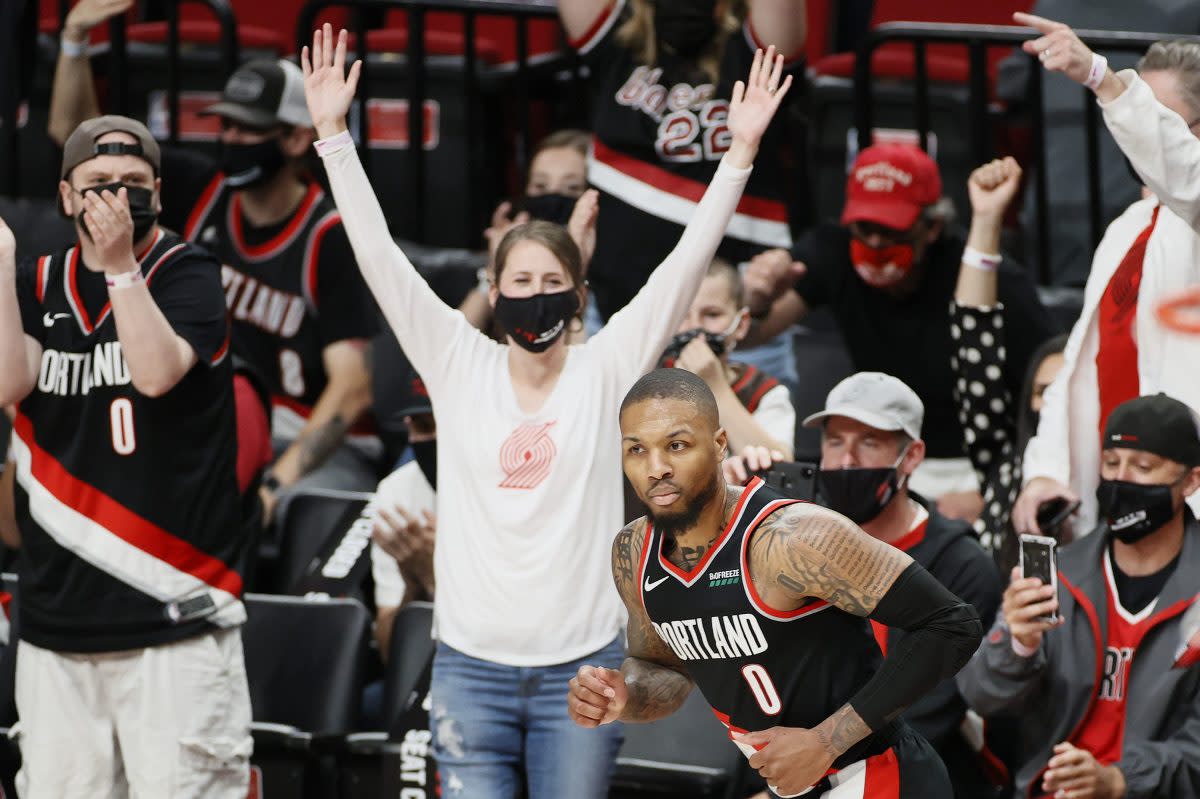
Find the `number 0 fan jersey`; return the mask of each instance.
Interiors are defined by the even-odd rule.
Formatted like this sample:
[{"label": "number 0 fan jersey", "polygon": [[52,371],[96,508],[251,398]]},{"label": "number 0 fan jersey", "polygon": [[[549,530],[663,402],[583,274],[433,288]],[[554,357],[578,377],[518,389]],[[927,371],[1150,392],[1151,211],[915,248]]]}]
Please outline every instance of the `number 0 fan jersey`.
[{"label": "number 0 fan jersey", "polygon": [[153,299],[171,326],[194,350],[199,362],[168,393],[154,399],[135,390],[123,353],[103,276],[85,267],[79,246],[20,265],[16,278],[24,332],[41,343],[43,352],[36,386],[17,407],[12,448],[17,470],[16,513],[22,539],[20,558],[22,637],[37,646],[57,651],[98,652],[147,647],[242,623],[246,615],[240,599],[242,580],[235,567],[240,553],[234,404],[228,326],[217,263],[209,254],[160,228],[138,261]]},{"label": "number 0 fan jersey", "polygon": [[[699,564],[689,573],[667,560],[662,533],[649,523],[640,558],[639,576],[643,605],[658,634],[677,655],[721,722],[733,732],[761,731],[776,726],[814,728],[847,702],[880,668],[882,657],[867,621],[817,599],[797,610],[786,612],[772,609],[760,599],[749,577],[749,540],[769,515],[797,501],[785,499],[756,478],[746,488],[727,526]],[[835,761],[834,769],[845,769],[857,761],[881,755],[892,746],[896,728],[895,723],[869,736]],[[868,770],[877,765],[868,759]]]}]

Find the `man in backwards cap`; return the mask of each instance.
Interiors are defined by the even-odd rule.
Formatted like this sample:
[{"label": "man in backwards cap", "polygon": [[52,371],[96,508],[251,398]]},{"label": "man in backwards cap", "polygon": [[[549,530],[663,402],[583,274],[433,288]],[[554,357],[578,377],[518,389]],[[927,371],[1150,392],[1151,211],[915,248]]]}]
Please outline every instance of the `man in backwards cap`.
[{"label": "man in backwards cap", "polygon": [[[378,330],[377,314],[362,279],[335,206],[310,174],[306,160],[315,136],[308,114],[299,67],[287,60],[261,59],[242,64],[229,78],[218,101],[203,112],[220,118],[220,161],[215,162],[194,151],[164,147],[163,172],[172,190],[163,207],[163,224],[211,250],[223,264],[222,275],[232,323],[234,353],[256,371],[270,391],[273,405],[272,429],[276,459],[263,478],[262,498],[267,516],[292,491],[303,486],[367,491],[376,484],[383,446],[362,419],[372,400],[363,352],[367,342]],[[86,55],[69,46],[61,50],[52,93],[50,134],[58,140],[83,120],[99,113],[90,63]],[[66,30],[76,38],[122,9],[119,3],[80,0],[68,16]]]},{"label": "man in backwards cap", "polygon": [[241,590],[234,405],[228,325],[218,263],[207,252],[158,226],[160,153],[145,126],[125,117],[107,116],[85,121],[66,141],[58,196],[63,212],[74,219],[79,240],[68,249],[15,265],[13,232],[0,221],[0,406],[16,405],[12,448],[16,474],[15,505],[20,537],[20,637],[16,684],[22,766],[17,789],[26,797],[162,796],[243,798],[247,792],[250,708],[239,630],[245,619]]},{"label": "man in backwards cap", "polygon": [[1183,616],[1200,589],[1200,526],[1184,499],[1200,488],[1200,438],[1196,413],[1178,401],[1162,394],[1132,399],[1114,408],[1104,430],[1098,501],[1102,523],[1097,531],[1066,548],[1060,556],[1057,591],[1015,571],[1003,601],[1003,614],[969,665],[958,676],[959,687],[969,704],[980,714],[1019,715],[1028,757],[1019,767],[1015,795],[1111,798],[1200,796],[1200,673],[1180,662]]}]

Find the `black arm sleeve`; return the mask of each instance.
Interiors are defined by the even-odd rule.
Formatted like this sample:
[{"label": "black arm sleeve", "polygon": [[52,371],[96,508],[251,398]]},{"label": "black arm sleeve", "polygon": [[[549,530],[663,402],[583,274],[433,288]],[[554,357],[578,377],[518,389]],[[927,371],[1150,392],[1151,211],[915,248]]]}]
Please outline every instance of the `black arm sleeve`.
[{"label": "black arm sleeve", "polygon": [[849,702],[851,706],[872,730],[879,730],[943,680],[956,674],[969,660],[982,640],[983,630],[978,614],[973,607],[956,597],[915,561],[902,572],[879,602],[870,617],[886,626],[904,629],[909,633],[897,647],[890,649],[880,669]]}]

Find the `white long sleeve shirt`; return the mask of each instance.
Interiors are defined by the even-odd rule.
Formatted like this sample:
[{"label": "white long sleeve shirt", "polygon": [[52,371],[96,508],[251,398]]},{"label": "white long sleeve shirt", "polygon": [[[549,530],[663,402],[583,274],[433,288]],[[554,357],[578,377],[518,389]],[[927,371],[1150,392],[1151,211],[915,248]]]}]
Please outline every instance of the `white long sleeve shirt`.
[{"label": "white long sleeve shirt", "polygon": [[[1025,481],[1047,476],[1073,488],[1082,500],[1077,534],[1091,532],[1097,520],[1096,490],[1100,469],[1099,393],[1096,361],[1099,339],[1097,313],[1100,301],[1116,270],[1137,237],[1149,225],[1158,200],[1152,197],[1133,204],[1109,226],[1095,254],[1085,290],[1082,313],[1071,331],[1064,353],[1064,366],[1055,381],[1046,390],[1036,436],[1030,440],[1024,454],[1023,475]],[[1156,306],[1166,297],[1200,281],[1200,238],[1183,219],[1164,206],[1147,244],[1138,299],[1135,328],[1138,351],[1139,391],[1144,395],[1162,392],[1200,410],[1200,336],[1190,336],[1164,328],[1155,317]]]},{"label": "white long sleeve shirt", "polygon": [[1200,231],[1200,141],[1178,114],[1157,101],[1152,91],[1134,69],[1119,71],[1118,76],[1128,88],[1111,102],[1099,102],[1104,120],[1115,140],[1146,184],[1163,203],[1195,230]]},{"label": "white long sleeve shirt", "polygon": [[435,626],[441,641],[470,656],[512,666],[544,666],[578,659],[605,646],[618,635],[624,614],[611,577],[611,541],[624,522],[618,411],[623,395],[656,361],[686,313],[736,207],[751,170],[721,164],[678,244],[633,300],[587,343],[570,347],[561,376],[542,408],[531,414],[520,410],[508,368],[509,347],[491,341],[438,299],[389,236],[386,221],[353,147],[347,146],[323,156],[333,193],[361,270],[396,337],[427,386],[438,423],[438,467]]}]

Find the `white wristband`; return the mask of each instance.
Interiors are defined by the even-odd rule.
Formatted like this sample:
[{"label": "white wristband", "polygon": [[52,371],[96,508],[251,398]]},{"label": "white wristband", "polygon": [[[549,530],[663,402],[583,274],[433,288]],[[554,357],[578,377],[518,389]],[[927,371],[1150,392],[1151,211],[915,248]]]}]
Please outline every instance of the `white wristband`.
[{"label": "white wristband", "polygon": [[81,42],[76,42],[69,39],[64,35],[60,37],[60,54],[69,58],[78,58],[86,55],[88,46],[87,41]]},{"label": "white wristband", "polygon": [[110,289],[122,289],[131,287],[144,281],[144,277],[139,267],[130,271],[114,275],[109,273],[105,275],[106,286]]},{"label": "white wristband", "polygon": [[997,270],[1002,261],[1002,256],[998,254],[988,254],[967,246],[963,252],[961,262],[973,268],[993,272]]},{"label": "white wristband", "polygon": [[353,140],[348,129],[328,138],[319,140],[313,144],[319,156],[323,158],[336,152],[347,146],[353,146]]},{"label": "white wristband", "polygon": [[1091,67],[1087,78],[1083,84],[1086,88],[1095,91],[1099,86],[1103,80],[1107,72],[1108,66],[1108,62],[1105,57],[1097,53],[1093,53]]}]

